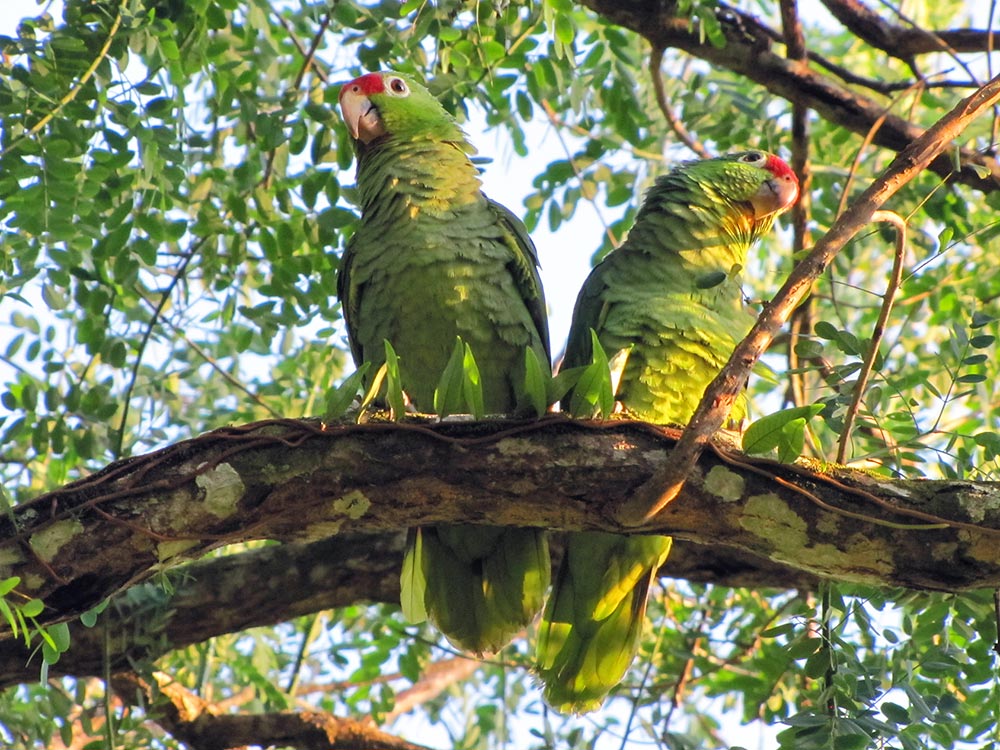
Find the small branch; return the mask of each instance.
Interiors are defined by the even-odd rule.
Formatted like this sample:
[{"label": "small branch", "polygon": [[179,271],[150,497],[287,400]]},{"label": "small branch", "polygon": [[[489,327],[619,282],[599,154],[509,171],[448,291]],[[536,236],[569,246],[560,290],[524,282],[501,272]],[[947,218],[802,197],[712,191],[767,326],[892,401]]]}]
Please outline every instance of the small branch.
[{"label": "small branch", "polygon": [[[949,45],[945,39],[933,30],[926,30],[919,26],[914,20],[903,13],[900,7],[892,4],[886,0],[880,0],[881,4],[892,11],[900,20],[908,24],[908,27],[896,27],[899,31],[898,35],[899,43],[889,53],[904,59],[908,56],[912,58],[916,55],[906,47],[906,38],[923,39],[933,47],[927,51],[945,53],[968,75],[970,81],[978,86],[982,83],[969,64],[959,56],[958,52]],[[914,62],[909,64],[921,84],[926,81],[919,72]]]},{"label": "small branch", "polygon": [[153,310],[152,316],[148,322],[138,347],[129,382],[121,401],[122,405],[122,414],[115,434],[114,455],[117,459],[122,457],[124,438],[130,407],[131,397],[138,380],[139,370],[147,345],[165,307],[177,285],[184,276],[187,268],[194,256],[206,242],[208,238],[204,237],[194,244],[182,258],[169,284],[160,296],[160,300]]},{"label": "small branch", "polygon": [[388,725],[398,717],[435,698],[448,688],[456,683],[468,679],[482,664],[481,660],[468,657],[459,656],[432,663],[424,669],[418,682],[411,687],[396,694],[394,708],[385,718],[384,724]]},{"label": "small branch", "polygon": [[671,459],[657,475],[624,503],[614,515],[625,526],[637,526],[649,521],[677,496],[711,436],[721,427],[752,368],[780,328],[835,256],[854,235],[869,223],[880,206],[950,146],[969,124],[1000,99],[1000,75],[963,101],[907,147],[836,222],[810,253],[793,271],[773,300],[767,304],[747,337],[738,345],[724,368],[707,389],[689,424],[671,455]]},{"label": "small branch", "polygon": [[[113,673],[128,668],[132,660],[151,663],[169,650],[183,648],[218,636],[255,627],[267,627],[326,610],[362,603],[390,603],[399,601],[399,579],[404,533],[389,533],[378,535],[341,535],[305,544],[291,543],[267,546],[219,557],[210,557],[165,573],[170,586],[148,582],[112,598],[97,627],[87,628],[77,620],[70,622],[70,649],[48,670],[51,676],[95,676],[103,674],[106,656]],[[0,687],[37,680],[40,666],[37,658],[31,661],[22,641],[0,640]],[[115,635],[106,649],[102,639],[105,626]],[[673,562],[674,573],[683,575],[683,555]],[[700,579],[712,577],[712,566],[705,560]],[[723,557],[722,565],[736,570],[736,562]],[[259,582],[250,588],[244,584],[249,578]],[[689,559],[689,567],[696,568],[698,563]]]},{"label": "small branch", "polygon": [[[259,394],[251,390],[243,383],[226,370],[204,349],[187,335],[186,331],[164,317],[161,321],[183,339],[188,346],[210,366],[214,371],[234,388],[245,395],[257,404],[273,418],[280,418],[281,414],[267,404]],[[140,291],[137,291],[139,295],[153,311],[157,317],[162,307],[162,300],[160,305],[155,304]]]},{"label": "small branch", "polygon": [[[329,84],[327,73],[321,68],[315,65],[315,55],[322,37],[322,33],[314,35],[313,41],[309,49],[303,47],[288,21],[281,13],[277,13],[276,18],[287,34],[289,39],[303,58],[303,63],[296,77],[292,90],[298,89],[306,72],[310,67],[323,84]],[[324,17],[321,27],[324,32],[331,20],[331,15],[329,11]]]},{"label": "small branch", "polygon": [[[809,220],[811,213],[811,191],[812,175],[809,157],[809,106],[796,100],[793,104],[792,117],[792,158],[791,165],[799,180],[800,188],[800,197],[790,211],[790,222],[793,230],[792,257],[798,257],[811,243]],[[790,371],[788,396],[794,405],[800,406],[806,403],[804,373],[799,372],[799,363],[796,347],[803,333],[808,334],[812,327],[811,292],[793,312],[787,347],[788,367]],[[781,0],[782,23],[788,58],[802,62],[806,61],[808,54],[796,0]]]},{"label": "small branch", "polygon": [[661,69],[664,50],[661,46],[653,46],[650,56],[649,70],[657,103],[660,110],[674,134],[685,146],[701,158],[706,159],[712,156],[702,143],[691,135],[680,118],[679,119],[667,100]]},{"label": "small branch", "polygon": [[854,423],[878,354],[879,348],[902,276],[906,241],[906,223],[897,213],[890,211],[880,210],[873,213],[872,221],[892,224],[896,230],[895,252],[891,274],[878,318],[874,327],[870,344],[863,360],[861,369],[858,374],[852,400],[845,415],[843,428],[839,439],[836,463],[845,464],[847,449]]},{"label": "small branch", "polygon": [[787,57],[792,60],[804,61],[808,59],[808,52],[805,42],[804,32],[799,16],[797,6],[797,0],[780,0],[780,7],[783,31],[783,38],[787,51]]},{"label": "small branch", "polygon": [[302,634],[302,638],[285,692],[291,696],[295,696],[298,691],[303,666],[306,660],[310,646],[321,631],[324,619],[319,613],[312,616]]},{"label": "small branch", "polygon": [[959,57],[958,51],[948,42],[949,38],[964,42],[971,33],[990,46],[989,32],[979,32],[972,30],[957,32],[925,30],[902,13],[900,9],[882,0],[882,4],[891,9],[897,17],[910,25],[905,27],[890,23],[858,0],[821,0],[827,9],[853,34],[870,45],[904,62],[916,77],[919,83],[926,82],[916,62],[916,55],[937,52],[948,55],[963,69],[973,83],[981,85],[970,66]]},{"label": "small branch", "polygon": [[[558,127],[560,121],[554,109],[548,100],[543,99],[541,103],[559,142],[562,147],[568,162],[577,180],[582,184],[583,178],[577,166],[574,158]],[[585,197],[591,204],[610,242],[612,247],[616,247],[621,243],[615,236],[600,209],[595,197]]]},{"label": "small branch", "polygon": [[887,118],[890,114],[892,106],[898,99],[885,108],[879,117],[878,116],[865,134],[846,176],[837,210],[837,216],[843,214],[849,200],[854,179],[860,168],[868,148],[875,139],[877,134]]},{"label": "small branch", "polygon": [[[606,138],[618,148],[637,159],[659,162],[664,158],[662,154],[637,148],[623,137],[615,132],[602,133],[600,137]],[[587,139],[592,139],[596,137],[592,132],[578,124],[563,119],[547,99],[540,102],[550,123],[555,126],[563,128],[574,134]]]},{"label": "small branch", "polygon": [[[318,29],[311,42],[309,49],[304,52],[302,63],[290,88],[286,91],[286,95],[292,92],[297,92],[308,70],[314,69],[323,83],[327,82],[326,76],[315,66],[315,55],[325,35],[327,29],[332,20],[333,11],[336,5],[335,0],[329,6],[321,21]],[[268,152],[263,175],[259,183],[266,187],[270,187],[274,164],[278,148],[273,148]],[[302,48],[293,32],[279,12],[278,18],[297,48],[302,52]]]},{"label": "small branch", "polygon": [[[879,49],[904,62],[919,76],[912,52],[896,49],[900,46],[898,38],[903,29],[884,20],[875,12],[857,0],[821,0],[823,4],[838,21],[851,33],[874,48]],[[923,32],[930,37],[929,32]]]}]

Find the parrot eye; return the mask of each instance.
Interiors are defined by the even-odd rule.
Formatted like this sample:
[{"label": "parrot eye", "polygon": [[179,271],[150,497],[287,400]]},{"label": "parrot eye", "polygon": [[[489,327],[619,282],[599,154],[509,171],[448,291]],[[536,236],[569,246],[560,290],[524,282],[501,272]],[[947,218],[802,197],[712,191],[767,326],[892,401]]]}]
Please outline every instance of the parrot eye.
[{"label": "parrot eye", "polygon": [[391,78],[388,83],[390,92],[402,96],[408,94],[409,92],[407,85],[401,78]]},{"label": "parrot eye", "polygon": [[765,162],[766,158],[762,152],[756,151],[750,151],[743,155],[741,161],[751,164],[761,165]]}]

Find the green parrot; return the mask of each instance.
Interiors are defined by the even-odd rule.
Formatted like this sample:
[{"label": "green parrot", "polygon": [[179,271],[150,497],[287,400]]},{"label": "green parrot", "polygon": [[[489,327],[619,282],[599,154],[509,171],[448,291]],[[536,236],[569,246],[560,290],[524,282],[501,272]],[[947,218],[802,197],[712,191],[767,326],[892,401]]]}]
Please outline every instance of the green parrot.
[{"label": "green parrot", "polygon": [[[370,362],[368,381],[385,360],[384,340],[390,342],[398,356],[401,382],[413,409],[433,412],[434,392],[459,336],[470,347],[479,368],[486,414],[515,412],[528,347],[548,366],[550,355],[546,311],[535,249],[522,222],[512,212],[483,195],[478,169],[470,158],[475,152],[456,122],[426,88],[409,76],[393,71],[366,74],[344,85],[338,98],[357,156],[357,192],[362,220],[343,253],[338,279],[338,292],[355,363]],[[551,564],[544,530],[469,525],[419,528],[409,532],[401,579],[403,612],[414,623],[430,619],[455,647],[477,653],[498,651],[531,621],[543,605]]]},{"label": "green parrot", "polygon": [[[707,385],[717,375],[754,321],[746,309],[740,280],[751,244],[771,229],[775,217],[790,207],[798,197],[798,181],[792,169],[776,155],[754,150],[680,165],[658,179],[649,191],[626,241],[593,269],[577,298],[563,368],[591,363],[591,328],[612,361],[625,361],[617,375],[616,400],[626,415],[649,422],[682,425],[689,421]],[[650,584],[670,551],[671,537],[590,532],[569,534],[564,558],[539,628],[536,662],[548,703],[562,712],[587,712],[600,706],[608,692],[620,682],[637,652]],[[742,420],[747,406],[741,398],[730,416]],[[568,408],[572,392],[562,402]]]}]

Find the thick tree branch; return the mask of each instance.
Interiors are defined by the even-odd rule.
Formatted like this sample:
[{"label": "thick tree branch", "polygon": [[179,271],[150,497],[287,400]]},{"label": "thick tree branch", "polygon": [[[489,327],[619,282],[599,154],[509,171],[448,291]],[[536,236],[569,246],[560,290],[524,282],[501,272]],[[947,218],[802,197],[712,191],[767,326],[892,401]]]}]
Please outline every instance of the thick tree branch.
[{"label": "thick tree branch", "polygon": [[831,14],[856,36],[873,46],[909,63],[914,56],[936,52],[969,53],[989,51],[991,30],[965,29],[930,31],[921,28],[900,26],[887,21],[858,0],[821,0]]},{"label": "thick tree branch", "polygon": [[[70,624],[71,646],[49,670],[49,675],[96,676],[103,674],[105,658],[114,672],[153,661],[170,650],[205,641],[211,637],[259,626],[269,626],[319,611],[362,602],[398,602],[398,580],[404,534],[344,535],[306,544],[271,545],[221,557],[209,558],[169,571],[169,585],[161,581],[148,581],[113,598],[95,627],[87,628],[77,620]],[[0,641],[0,687],[38,679],[40,664],[38,660],[29,661],[22,641],[10,639]],[[104,642],[105,627],[112,636]]]},{"label": "thick tree branch", "polygon": [[[876,144],[900,152],[924,133],[923,128],[887,111],[888,104],[877,102],[851,90],[818,73],[799,61],[783,58],[771,50],[772,39],[777,37],[775,32],[764,27],[753,17],[728,7],[725,12],[731,22],[726,24],[727,42],[724,47],[715,47],[700,35],[689,19],[674,14],[674,4],[639,0],[624,3],[617,0],[578,0],[581,4],[611,21],[648,39],[655,49],[676,48],[752,80],[784,99],[807,106],[829,121],[858,134],[867,134],[880,119],[885,119],[873,137]],[[1000,167],[995,157],[962,147],[958,152],[962,168],[957,174],[951,153],[936,156],[928,167],[939,175],[988,193],[1000,189]]]},{"label": "thick tree branch", "polygon": [[353,719],[339,718],[323,712],[278,712],[259,714],[229,714],[188,690],[163,673],[154,673],[155,686],[132,673],[114,675],[112,682],[115,692],[126,702],[144,707],[152,713],[154,720],[174,737],[199,750],[226,750],[251,746],[277,746],[307,750],[426,750],[425,746],[413,744],[379,730],[373,724]]},{"label": "thick tree branch", "polygon": [[[133,587],[111,599],[96,627],[86,627],[77,620],[70,623],[70,647],[48,671],[50,676],[98,676],[104,673],[105,657],[114,672],[150,663],[171,650],[198,643],[223,634],[270,625],[328,609],[360,603],[398,603],[400,567],[405,533],[366,535],[343,534],[314,542],[273,545],[206,559],[169,570],[167,584],[154,580]],[[818,577],[735,549],[705,546],[677,541],[660,575],[703,583],[756,588],[816,588]],[[39,679],[40,656],[30,660],[21,640],[0,640],[0,687]],[[561,556],[561,546],[556,539],[552,544],[554,555]],[[112,637],[105,642],[105,627]]]},{"label": "thick tree branch", "polygon": [[[531,423],[490,422],[419,425],[370,424],[323,427],[308,421],[273,421],[219,430],[146,456],[120,462],[91,477],[17,507],[13,519],[0,519],[0,575],[21,577],[16,595],[41,598],[47,605],[41,621],[67,620],[160,570],[224,544],[251,539],[310,540],[351,533],[384,533],[429,523],[481,523],[569,530],[623,531],[611,511],[664,467],[678,432],[636,422],[581,422],[551,418]],[[704,454],[679,501],[636,531],[665,533],[715,549],[730,548],[798,570],[842,580],[942,590],[961,590],[1000,584],[1000,509],[998,485],[947,482],[883,481],[852,472],[836,478],[796,467]]]}]

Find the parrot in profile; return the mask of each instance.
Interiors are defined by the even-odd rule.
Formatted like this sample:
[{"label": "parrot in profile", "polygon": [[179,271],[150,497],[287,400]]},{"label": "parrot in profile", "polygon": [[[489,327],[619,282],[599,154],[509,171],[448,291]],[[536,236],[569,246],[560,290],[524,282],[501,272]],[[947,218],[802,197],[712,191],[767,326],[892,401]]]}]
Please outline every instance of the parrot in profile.
[{"label": "parrot in profile", "polygon": [[[338,294],[355,363],[371,362],[366,383],[385,361],[385,340],[397,353],[402,386],[414,410],[434,412],[434,392],[459,336],[470,347],[480,372],[485,413],[503,414],[515,411],[528,348],[545,367],[551,366],[546,311],[536,251],[523,223],[508,209],[483,195],[478,169],[470,157],[476,153],[455,120],[425,87],[408,75],[376,71],[342,86],[338,101],[355,147],[360,224],[346,246],[338,274]],[[452,525],[410,529],[401,578],[401,604],[405,616],[415,623],[429,619],[458,648],[479,654],[499,650],[532,621],[543,605],[551,568],[546,534],[542,529]]]},{"label": "parrot in profile", "polygon": [[[563,368],[590,364],[592,355],[591,329],[612,361],[622,361],[615,397],[626,416],[655,423],[685,425],[690,419],[707,385],[714,379],[754,322],[744,303],[741,279],[749,248],[798,197],[798,181],[792,169],[776,155],[752,150],[681,164],[657,180],[647,194],[626,241],[593,269],[577,297]],[[620,682],[638,650],[650,584],[670,551],[671,537],[584,532],[568,535],[566,550],[540,625],[537,644],[537,666],[547,702],[559,711],[582,713],[598,708],[610,690]],[[745,399],[739,399],[730,418],[741,421],[746,411]],[[563,399],[563,409],[571,403],[572,392]]]}]

